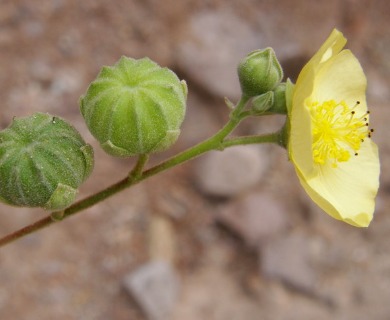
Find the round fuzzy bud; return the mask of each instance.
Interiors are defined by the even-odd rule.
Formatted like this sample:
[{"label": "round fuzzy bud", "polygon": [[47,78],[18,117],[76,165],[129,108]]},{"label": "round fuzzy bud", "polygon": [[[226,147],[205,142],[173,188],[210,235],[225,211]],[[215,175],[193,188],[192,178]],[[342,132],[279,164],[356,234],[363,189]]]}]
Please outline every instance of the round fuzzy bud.
[{"label": "round fuzzy bud", "polygon": [[10,126],[0,132],[0,200],[10,205],[32,207],[42,207],[48,210],[63,210],[74,201],[78,188],[81,184],[90,174],[93,168],[93,151],[91,146],[86,144],[76,129],[62,119],[43,113],[37,113],[29,117],[14,119]]},{"label": "round fuzzy bud", "polygon": [[99,142],[105,151],[114,156],[125,157],[162,151],[171,146],[177,139],[180,133],[180,127],[184,119],[187,94],[187,87],[185,82],[179,80],[175,73],[168,69],[164,68],[147,58],[138,60],[122,57],[113,67],[103,67],[97,78],[91,83],[86,93],[80,100],[80,109],[90,131]]},{"label": "round fuzzy bud", "polygon": [[240,63],[238,67],[238,73],[241,89],[243,94],[249,97],[257,96],[272,90],[279,84],[283,77],[283,71],[276,57],[274,50],[271,48],[265,48],[267,49],[253,51],[244,58]]}]

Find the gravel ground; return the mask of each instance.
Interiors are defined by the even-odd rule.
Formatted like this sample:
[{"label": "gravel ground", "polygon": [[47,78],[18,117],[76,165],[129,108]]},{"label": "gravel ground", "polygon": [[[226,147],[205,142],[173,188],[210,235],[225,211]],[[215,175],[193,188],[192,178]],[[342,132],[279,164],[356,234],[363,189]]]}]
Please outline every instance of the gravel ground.
[{"label": "gravel ground", "polygon": [[[122,54],[137,58],[148,56],[164,66],[169,66],[189,83],[188,110],[181,137],[171,150],[151,157],[153,164],[207,137],[220,128],[228,114],[222,98],[238,99],[236,64],[243,55],[256,48],[273,46],[287,73],[294,80],[300,68],[336,25],[349,39],[348,45],[360,59],[369,80],[368,96],[375,141],[379,144],[382,164],[381,184],[374,221],[368,229],[357,229],[333,220],[313,205],[301,189],[284,150],[273,146],[262,146],[231,154],[241,161],[257,161],[256,178],[248,174],[248,181],[238,181],[228,160],[214,155],[206,156],[148,180],[80,214],[0,249],[0,319],[81,319],[85,320],[158,319],[186,320],[319,319],[388,319],[390,294],[390,218],[388,214],[390,185],[390,142],[388,138],[390,66],[389,1],[330,0],[325,2],[293,1],[218,1],[152,1],[1,0],[0,5],[0,127],[5,128],[14,116],[24,116],[37,111],[53,113],[70,121],[95,148],[96,166],[92,175],[81,188],[79,198],[85,197],[122,178],[134,163],[133,159],[114,159],[103,153],[83,122],[78,109],[78,100],[103,65],[113,64]],[[0,233],[4,235],[46,215],[42,210],[20,209],[0,205]],[[248,134],[276,129],[284,121],[280,116],[269,119],[253,119],[240,129],[240,133]],[[214,172],[211,190],[206,168],[213,168],[213,161],[220,161],[221,175]],[[134,291],[130,279],[136,279],[141,291]],[[222,186],[232,182],[227,192]]]}]

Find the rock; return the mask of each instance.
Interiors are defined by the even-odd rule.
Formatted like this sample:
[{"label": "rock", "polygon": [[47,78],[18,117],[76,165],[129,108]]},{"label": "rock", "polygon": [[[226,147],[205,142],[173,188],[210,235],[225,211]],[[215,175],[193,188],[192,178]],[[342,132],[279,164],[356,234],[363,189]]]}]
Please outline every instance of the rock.
[{"label": "rock", "polygon": [[209,242],[199,260],[202,263],[200,267],[195,268],[186,274],[186,280],[183,284],[181,299],[170,320],[242,320],[265,319],[262,317],[264,307],[263,303],[243,289],[241,277],[238,281],[237,276],[233,270],[240,272],[233,266],[239,266],[232,259],[237,256],[232,247],[228,242],[218,238],[218,240]]},{"label": "rock", "polygon": [[[288,1],[290,0],[281,0],[276,7],[275,2],[264,2],[257,7],[258,13],[257,20],[256,32],[262,34],[262,47],[273,47],[279,60],[288,60],[294,57],[305,56],[314,54],[321,44],[331,32],[334,26],[338,25],[341,17],[341,10],[342,3],[338,0],[330,0],[326,2],[308,4],[310,3],[304,0]],[[308,32],[309,26],[316,25],[316,32]],[[317,21],[321,21],[320,25]]]},{"label": "rock", "polygon": [[159,320],[170,319],[170,315],[176,303],[179,292],[179,279],[171,265],[163,261],[154,261],[140,267],[139,269],[125,276],[123,282],[125,288],[139,305],[149,320]]},{"label": "rock", "polygon": [[53,71],[54,71],[46,61],[42,60],[38,60],[33,62],[30,66],[30,73],[32,78],[37,81],[42,83],[43,84],[48,84],[52,81],[53,75]]},{"label": "rock", "polygon": [[218,96],[226,96],[233,100],[237,100],[240,96],[241,92],[236,71],[239,61],[251,51],[257,48],[260,35],[255,32],[246,21],[234,14],[227,11],[206,11],[193,15],[190,21],[190,34],[186,35],[185,39],[178,44],[177,55],[176,59],[178,66],[186,72],[192,80],[203,86],[208,91]]},{"label": "rock", "polygon": [[79,70],[71,69],[59,69],[53,77],[53,81],[50,87],[50,92],[54,97],[63,96],[61,95],[72,93],[76,91],[81,87],[83,82],[83,78],[82,74]]},{"label": "rock", "polygon": [[[390,98],[390,94],[388,90],[390,82],[389,80],[378,72],[380,71],[373,68],[370,70],[369,68],[366,72],[368,83],[367,93],[368,101],[372,103],[373,102],[382,104],[386,104]],[[369,105],[374,111],[376,106],[373,108]]]},{"label": "rock", "polygon": [[294,289],[307,293],[316,294],[315,291],[318,276],[315,268],[314,268],[310,259],[310,239],[302,234],[294,233],[284,237],[271,241],[264,245],[261,251],[260,265],[262,274],[268,278],[278,280]]},{"label": "rock", "polygon": [[235,195],[254,186],[260,181],[268,166],[267,158],[262,149],[255,146],[237,146],[224,150],[223,152],[217,151],[210,152],[198,160],[196,170],[196,183],[204,193],[214,196],[219,196],[226,197]]},{"label": "rock", "polygon": [[[319,47],[321,43],[330,33],[334,26],[339,24],[342,8],[339,0],[330,0],[325,3],[317,3],[310,5],[304,0],[291,1],[281,0],[276,7],[273,1],[257,3],[246,16],[241,16],[238,11],[234,12],[227,10],[210,10],[197,12],[190,18],[188,28],[190,32],[184,32],[183,40],[178,43],[175,60],[180,68],[184,70],[192,80],[216,96],[228,97],[232,100],[237,100],[241,95],[236,69],[240,60],[253,50],[274,47],[277,56],[282,62],[282,66],[293,63],[298,61],[301,68],[306,61]],[[316,25],[316,32],[307,32],[310,25]],[[290,73],[285,76],[291,77]],[[319,26],[318,21],[322,21]]]},{"label": "rock", "polygon": [[154,260],[163,260],[172,263],[174,262],[176,245],[175,235],[172,223],[169,219],[163,217],[158,215],[152,215],[150,222],[149,229],[149,256]]},{"label": "rock", "polygon": [[[180,143],[187,147],[192,146],[208,138],[216,133],[222,126],[221,119],[217,118],[213,113],[213,110],[209,107],[210,102],[205,99],[202,99],[199,95],[195,94],[190,90],[188,95],[186,115],[181,131],[182,133],[179,138],[178,143]],[[227,106],[225,112],[228,113]]]},{"label": "rock", "polygon": [[239,199],[220,208],[217,213],[217,219],[222,223],[240,235],[249,245],[256,246],[278,234],[287,228],[288,224],[288,220],[286,216],[286,209],[281,201],[274,196],[268,193],[252,192]]}]

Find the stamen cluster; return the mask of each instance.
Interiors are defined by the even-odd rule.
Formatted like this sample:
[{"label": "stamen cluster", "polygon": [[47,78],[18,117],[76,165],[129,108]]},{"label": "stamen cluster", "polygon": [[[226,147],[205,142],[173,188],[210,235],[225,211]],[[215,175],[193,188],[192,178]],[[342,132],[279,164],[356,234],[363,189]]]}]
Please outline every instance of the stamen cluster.
[{"label": "stamen cluster", "polygon": [[369,112],[359,115],[356,110],[360,103],[358,100],[353,108],[349,107],[345,101],[337,102],[334,100],[329,100],[322,103],[316,102],[310,103],[309,107],[312,123],[312,137],[313,141],[312,148],[314,162],[321,165],[331,161],[332,167],[337,167],[337,162],[344,162],[350,159],[351,154],[358,155],[358,151],[361,147],[361,145],[367,137],[371,137],[373,130],[369,128],[368,116]]}]

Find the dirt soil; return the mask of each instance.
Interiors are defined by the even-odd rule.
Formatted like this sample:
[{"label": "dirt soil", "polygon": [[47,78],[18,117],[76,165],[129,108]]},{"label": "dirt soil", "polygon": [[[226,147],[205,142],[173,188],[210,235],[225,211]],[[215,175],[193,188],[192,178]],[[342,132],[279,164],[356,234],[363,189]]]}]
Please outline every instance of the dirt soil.
[{"label": "dirt soil", "polygon": [[[293,79],[302,65],[335,26],[344,31],[350,41],[349,46],[360,59],[367,74],[369,85],[368,97],[375,140],[379,145],[382,165],[381,184],[374,221],[368,229],[357,229],[333,220],[314,206],[301,189],[284,150],[275,146],[267,148],[265,155],[273,158],[265,178],[251,190],[226,198],[213,197],[201,190],[196,183],[196,160],[154,177],[75,216],[0,249],[0,320],[25,319],[147,320],[145,313],[124,287],[123,278],[149,261],[161,259],[171,263],[180,282],[180,292],[167,319],[177,320],[328,319],[390,319],[390,217],[388,213],[390,185],[389,93],[390,73],[389,3],[385,1],[334,0],[321,3],[304,1],[231,1],[209,0],[205,1],[55,0],[1,0],[0,5],[0,128],[6,128],[14,116],[25,116],[38,111],[58,115],[70,121],[94,147],[96,164],[93,174],[80,189],[80,199],[123,178],[134,163],[134,159],[115,159],[105,154],[88,131],[79,112],[78,100],[103,65],[111,65],[123,55],[137,58],[148,56],[164,66],[170,67],[187,80],[190,92],[188,110],[180,139],[171,150],[151,157],[152,165],[206,137],[222,126],[228,114],[219,91],[207,86],[180,54],[188,43],[197,46],[203,41],[193,30],[196,16],[205,13],[225,17],[226,12],[244,21],[259,38],[259,46],[273,45],[280,50],[285,68]],[[221,208],[234,208],[247,194],[266,192],[277,196],[286,209],[286,229],[261,243],[248,242],[245,226],[239,231],[217,215]],[[5,235],[46,215],[43,210],[7,207],[0,205],[0,236]],[[296,259],[277,262],[269,255],[290,240],[298,245],[292,255],[311,260],[304,267],[307,272],[299,272],[302,263]],[[280,117],[270,121],[251,120],[240,132],[247,133],[280,124]],[[230,38],[227,30],[225,36],[217,35],[210,54],[218,52],[218,39],[229,38],[232,43],[246,40],[239,36]],[[192,63],[208,65],[208,56],[193,54]],[[291,266],[292,274],[277,271],[284,263]],[[264,261],[272,261],[271,272],[264,270]],[[206,27],[205,38],[217,31],[211,27]],[[226,65],[234,72],[236,65]]]}]

